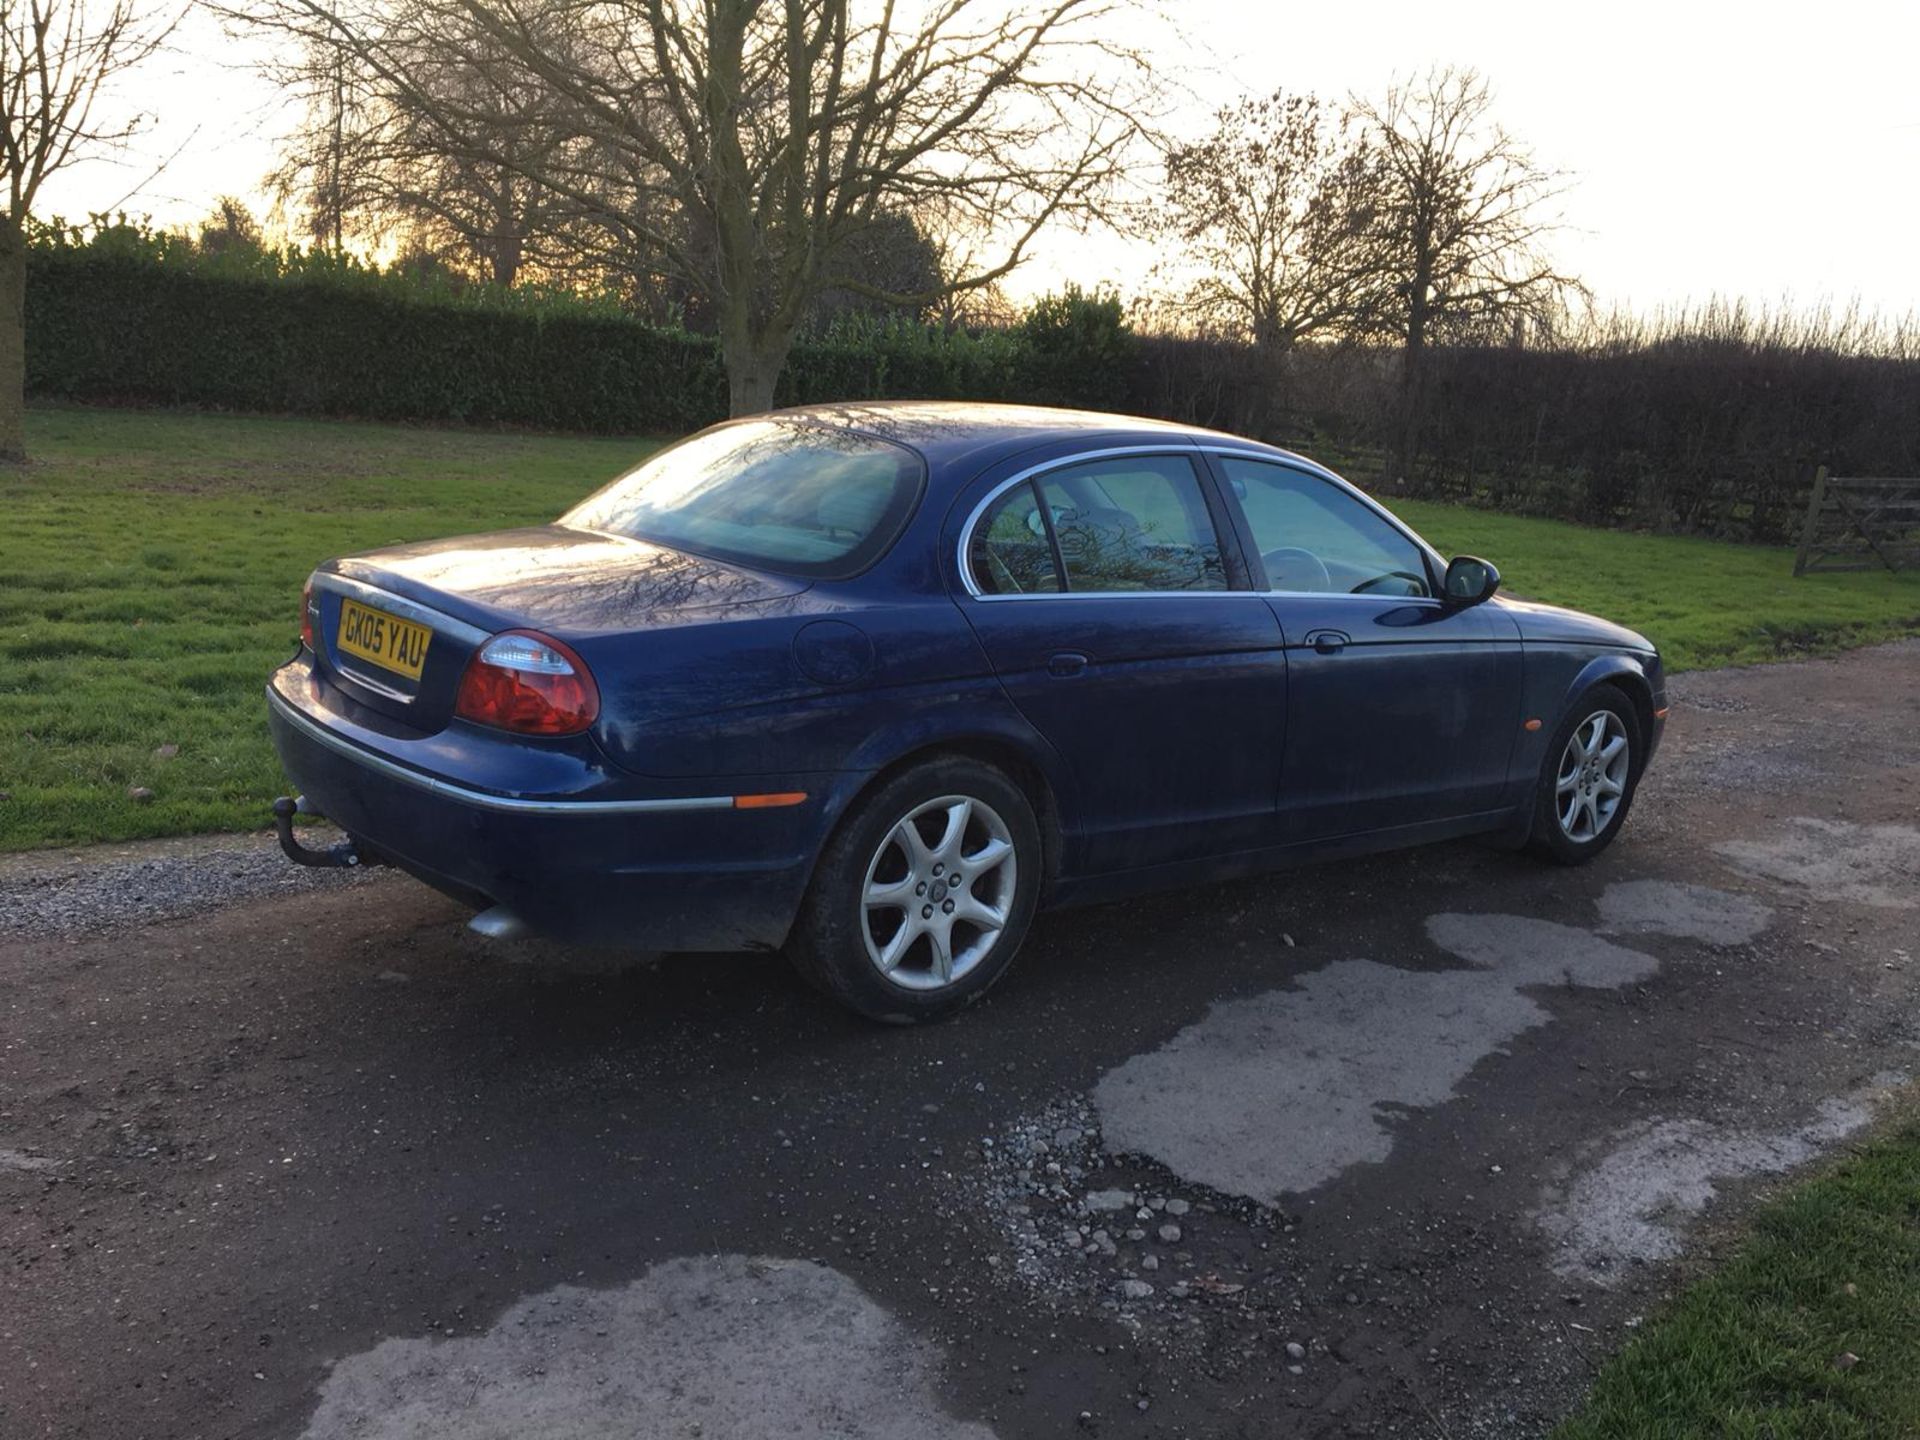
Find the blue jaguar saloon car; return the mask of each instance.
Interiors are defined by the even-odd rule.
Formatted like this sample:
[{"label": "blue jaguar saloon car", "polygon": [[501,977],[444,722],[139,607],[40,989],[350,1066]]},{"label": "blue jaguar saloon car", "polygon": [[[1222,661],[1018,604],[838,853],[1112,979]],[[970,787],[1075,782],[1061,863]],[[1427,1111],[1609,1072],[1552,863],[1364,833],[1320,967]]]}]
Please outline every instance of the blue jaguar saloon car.
[{"label": "blue jaguar saloon car", "polygon": [[[1667,713],[1661,664],[1649,641],[1604,619],[1500,596],[1491,563],[1442,556],[1362,491],[1300,455],[1219,433],[1118,416],[1023,407],[902,403],[800,409],[722,424],[660,451],[546,526],[400,546],[322,564],[302,600],[300,647],[267,687],[273,740],[302,796],[276,803],[283,845],[305,863],[391,863],[477,908],[476,929],[654,950],[784,949],[812,981],[864,1015],[900,1023],[933,1018],[974,1000],[1006,972],[1037,909],[1472,833],[1570,864],[1591,859],[1619,834]],[[297,810],[329,816],[351,839],[333,852],[306,849],[288,823]]]}]

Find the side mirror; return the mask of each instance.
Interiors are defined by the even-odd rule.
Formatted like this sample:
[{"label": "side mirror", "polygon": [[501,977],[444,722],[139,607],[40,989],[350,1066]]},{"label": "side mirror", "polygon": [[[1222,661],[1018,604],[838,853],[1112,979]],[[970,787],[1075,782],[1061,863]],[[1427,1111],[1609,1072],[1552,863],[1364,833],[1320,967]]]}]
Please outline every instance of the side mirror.
[{"label": "side mirror", "polygon": [[1498,569],[1488,561],[1470,556],[1458,556],[1448,563],[1443,582],[1443,600],[1451,608],[1463,608],[1478,604],[1492,597],[1500,587],[1501,579]]}]

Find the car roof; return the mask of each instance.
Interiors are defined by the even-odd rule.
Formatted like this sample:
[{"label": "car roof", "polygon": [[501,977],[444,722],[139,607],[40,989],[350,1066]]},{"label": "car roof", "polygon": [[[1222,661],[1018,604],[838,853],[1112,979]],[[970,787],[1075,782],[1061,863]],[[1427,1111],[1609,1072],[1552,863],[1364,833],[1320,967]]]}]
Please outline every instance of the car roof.
[{"label": "car roof", "polygon": [[921,401],[860,401],[800,407],[774,412],[780,417],[871,434],[916,449],[935,472],[963,469],[970,474],[1029,449],[1060,440],[1116,443],[1224,443],[1295,459],[1302,458],[1263,443],[1220,432],[1158,419],[1063,408],[1000,403]]}]

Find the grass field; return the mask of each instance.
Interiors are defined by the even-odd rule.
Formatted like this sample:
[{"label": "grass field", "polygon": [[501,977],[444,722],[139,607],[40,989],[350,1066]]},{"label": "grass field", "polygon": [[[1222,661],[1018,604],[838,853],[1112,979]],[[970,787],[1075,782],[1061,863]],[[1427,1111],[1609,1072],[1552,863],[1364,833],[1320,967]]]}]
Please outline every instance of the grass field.
[{"label": "grass field", "polygon": [[[0,794],[0,849],[261,826],[271,798],[286,788],[264,731],[264,677],[294,648],[302,583],[314,564],[329,555],[411,539],[548,520],[658,442],[522,436],[338,423],[87,409],[50,409],[29,415],[30,466],[0,473]],[[155,793],[145,804],[127,798],[136,785]]]},{"label": "grass field", "polygon": [[1908,1128],[1794,1188],[1761,1210],[1730,1262],[1687,1288],[1603,1368],[1580,1412],[1554,1433],[1553,1440],[1664,1440],[1708,1436],[1758,1440],[1888,1440],[1920,1435],[1920,1129]]},{"label": "grass field", "polygon": [[[282,783],[265,736],[261,684],[294,643],[300,585],[314,562],[333,554],[425,537],[546,520],[658,443],[140,411],[52,408],[29,415],[30,466],[0,473],[0,795],[0,850],[258,826]],[[1399,508],[1441,548],[1493,558],[1516,593],[1599,611],[1652,635],[1674,669],[1769,659],[1920,631],[1920,576],[1850,575],[1792,581],[1786,552],[1609,532],[1476,510],[1407,503]],[[145,804],[128,798],[130,786],[154,792]]]},{"label": "grass field", "polygon": [[1658,643],[1669,671],[1710,668],[1824,653],[1920,631],[1920,573],[1818,575],[1794,579],[1791,550],[1681,537],[1620,533],[1483,510],[1416,502],[1389,503],[1444,554],[1475,553],[1500,567],[1506,589],[1518,595],[1591,611],[1637,629]]}]

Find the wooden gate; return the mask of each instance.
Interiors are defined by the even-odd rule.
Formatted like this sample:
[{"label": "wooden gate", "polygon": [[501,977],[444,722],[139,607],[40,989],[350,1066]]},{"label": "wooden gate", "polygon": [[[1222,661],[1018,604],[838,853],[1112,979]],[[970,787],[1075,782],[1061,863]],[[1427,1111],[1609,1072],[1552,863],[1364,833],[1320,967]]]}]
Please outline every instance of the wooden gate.
[{"label": "wooden gate", "polygon": [[1824,466],[1818,470],[1795,560],[1794,576],[1820,572],[1864,571],[1884,568],[1891,572],[1920,565],[1920,478],[1854,478],[1830,476]]}]

